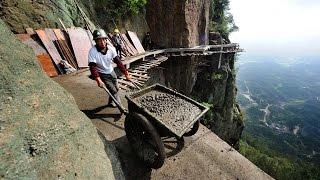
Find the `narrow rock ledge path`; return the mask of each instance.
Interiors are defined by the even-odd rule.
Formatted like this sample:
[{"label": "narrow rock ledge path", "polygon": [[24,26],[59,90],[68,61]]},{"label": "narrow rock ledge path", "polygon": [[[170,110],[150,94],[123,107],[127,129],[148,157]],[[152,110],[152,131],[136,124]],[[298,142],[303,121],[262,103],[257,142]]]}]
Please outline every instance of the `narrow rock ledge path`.
[{"label": "narrow rock ledge path", "polygon": [[[119,115],[119,110],[115,108],[106,107],[107,99],[106,93],[101,89],[97,87],[96,82],[88,79],[89,71],[84,71],[80,73],[60,76],[54,79],[58,83],[73,95],[80,110],[88,116],[99,131],[107,140],[114,144],[119,154],[123,170],[127,179],[155,179],[159,180],[166,179],[220,179],[273,179],[244,157],[204,126],[200,126],[199,130],[193,137],[184,138],[184,141],[178,141],[173,138],[163,138],[166,150],[167,158],[163,167],[157,170],[152,170],[144,166],[144,164],[138,160],[131,150],[124,131],[124,115]],[[124,94],[122,94],[122,102],[124,106],[128,106],[124,98]]]}]

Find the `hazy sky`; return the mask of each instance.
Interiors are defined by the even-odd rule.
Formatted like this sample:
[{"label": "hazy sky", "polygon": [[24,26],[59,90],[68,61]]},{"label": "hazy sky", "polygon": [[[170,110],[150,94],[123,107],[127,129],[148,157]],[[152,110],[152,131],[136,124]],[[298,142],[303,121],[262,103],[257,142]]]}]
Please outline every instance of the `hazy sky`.
[{"label": "hazy sky", "polygon": [[260,54],[287,55],[289,54],[294,56],[315,55],[320,55],[320,0],[230,0],[230,11],[233,15],[236,23],[240,29],[239,31],[231,34],[230,39],[234,42],[239,42],[242,48],[244,48],[248,54]]}]

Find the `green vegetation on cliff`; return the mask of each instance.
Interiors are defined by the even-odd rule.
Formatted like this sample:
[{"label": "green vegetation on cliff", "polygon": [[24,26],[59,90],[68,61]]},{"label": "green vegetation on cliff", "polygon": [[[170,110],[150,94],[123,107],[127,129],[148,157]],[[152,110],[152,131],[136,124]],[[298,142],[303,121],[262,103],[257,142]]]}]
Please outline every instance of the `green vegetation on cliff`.
[{"label": "green vegetation on cliff", "polygon": [[320,170],[320,126],[319,122],[320,112],[320,83],[319,85],[320,68],[319,57],[297,58],[295,63],[292,59],[289,64],[286,59],[280,58],[265,57],[263,58],[255,58],[254,61],[240,60],[237,84],[239,90],[239,94],[237,99],[246,113],[245,120],[246,127],[240,148],[240,152],[262,169],[267,173],[277,179],[318,179]]},{"label": "green vegetation on cliff", "polygon": [[234,19],[233,21],[233,16],[229,11],[229,0],[212,0],[211,7],[211,25],[210,30],[212,31],[219,32],[222,36],[222,37],[228,41],[229,41],[229,35],[230,33],[238,30],[238,28],[235,24]]},{"label": "green vegetation on cliff", "polygon": [[122,17],[129,15],[136,15],[142,11],[147,3],[147,0],[96,0],[97,8],[98,9],[102,10],[103,12],[107,12],[109,17],[112,18],[118,18]]},{"label": "green vegetation on cliff", "polygon": [[285,155],[276,151],[268,146],[264,139],[260,138],[253,138],[249,133],[244,133],[240,142],[240,148],[239,152],[246,157],[252,162],[273,177],[277,179],[295,179],[299,180],[304,179],[318,179],[320,176],[320,168],[313,164],[304,160],[295,160],[295,158],[289,155]]},{"label": "green vegetation on cliff", "polygon": [[[112,32],[115,27],[129,29],[136,32],[140,36],[146,32],[148,27],[144,19],[144,15],[143,10],[148,0],[95,0],[91,1],[81,0],[60,0],[44,2],[45,1],[25,1],[3,0],[0,5],[1,10],[0,15],[1,19],[10,27],[11,31],[18,33],[25,33],[25,29],[30,27],[35,29],[46,28],[62,28],[59,18],[62,20],[66,27],[70,27],[74,26],[79,27],[85,27],[87,23],[91,28],[100,27]],[[85,22],[82,12],[89,18]]]}]

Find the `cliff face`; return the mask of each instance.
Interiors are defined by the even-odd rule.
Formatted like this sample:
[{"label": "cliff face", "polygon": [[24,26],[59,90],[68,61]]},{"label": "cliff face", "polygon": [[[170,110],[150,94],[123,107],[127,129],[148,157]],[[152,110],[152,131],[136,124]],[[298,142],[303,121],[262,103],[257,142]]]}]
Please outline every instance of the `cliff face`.
[{"label": "cliff face", "polygon": [[[203,122],[215,132],[219,136],[230,144],[237,146],[243,127],[242,117],[239,109],[235,102],[236,92],[234,66],[234,55],[231,55],[222,57],[222,66],[218,69],[218,56],[206,56],[206,58],[194,57],[178,57],[173,61],[168,61],[166,67],[167,71],[159,71],[155,77],[161,82],[182,92],[210,105],[210,111]],[[140,38],[150,29],[151,35],[154,42],[161,47],[190,47],[203,44],[208,44],[208,32],[210,0],[181,0],[177,1],[167,0],[149,0],[146,9],[146,16],[142,13],[136,16],[132,16],[121,19],[113,19],[107,16],[108,9],[108,5],[101,5],[102,1],[98,0],[90,1],[80,0],[78,4],[94,24],[112,31],[115,26],[112,21],[114,20],[120,29],[129,29],[137,32]],[[58,19],[59,18],[64,22],[67,27],[72,26],[85,26],[85,22],[74,0],[42,1],[24,1],[2,0],[0,6],[0,16],[9,26],[12,31],[20,33],[24,33],[26,27],[39,28],[43,28],[48,27],[53,28],[57,27],[62,28]],[[209,62],[209,66],[198,66]]]},{"label": "cliff face", "polygon": [[90,121],[84,114],[80,112],[72,96],[46,76],[41,70],[39,66],[32,50],[21,43],[10,31],[2,20],[0,22],[0,107],[0,179],[16,179],[20,178],[33,179],[90,179],[88,178],[108,179],[123,178],[123,174],[115,151],[110,144],[101,137],[99,137],[97,131]]},{"label": "cliff face", "polygon": [[[164,64],[165,70],[158,69],[154,74],[155,78],[150,82],[159,82],[180,91],[187,95],[191,96],[209,105],[210,109],[203,122],[210,128],[220,137],[231,145],[237,148],[242,131],[244,127],[242,115],[238,106],[235,101],[236,96],[235,73],[234,64],[235,58],[233,53],[222,57],[221,67],[218,68],[219,55],[215,55],[202,57],[196,56],[191,56],[175,57]],[[152,38],[157,45],[164,47],[192,47],[197,45],[208,44],[208,31],[210,0],[182,0],[178,1],[160,0],[150,0],[147,6],[147,19],[150,29]]]},{"label": "cliff face", "polygon": [[215,55],[207,57],[207,62],[203,62],[210,66],[204,66],[198,74],[198,78],[193,90],[192,94],[203,102],[207,103],[208,106],[210,106],[210,110],[207,114],[203,122],[206,126],[213,130],[218,136],[237,149],[239,145],[239,140],[241,136],[244,126],[243,122],[243,118],[239,107],[235,100],[237,91],[235,83],[236,74],[235,73],[234,63],[235,59],[234,54],[227,54],[223,55],[220,68],[219,67],[219,55]]},{"label": "cliff face", "polygon": [[150,28],[151,36],[153,40],[158,46],[170,48],[171,47],[190,47],[194,46],[208,43],[208,34],[209,14],[210,0],[181,0],[177,1],[167,0],[150,0],[147,5],[147,12],[146,16],[148,24]]},{"label": "cliff face", "polygon": [[[109,14],[109,6],[100,0],[86,1],[88,0],[77,0],[77,5],[74,0],[66,0],[46,1],[38,0],[26,1],[2,0],[0,3],[0,16],[3,21],[6,22],[11,30],[16,33],[25,33],[25,28],[31,27],[35,29],[46,28],[63,28],[59,21],[59,17],[62,20],[66,27],[70,27],[74,26],[79,27],[85,27],[87,23],[92,28],[103,28],[110,32],[113,32],[114,28],[118,27],[124,33],[126,29],[136,32],[141,39],[149,29],[145,18],[145,14],[142,12],[136,16],[132,16],[119,18],[114,17],[114,14]],[[78,6],[80,7],[87,17],[87,21],[85,21]]]},{"label": "cliff face", "polygon": [[[51,28],[58,27],[62,28],[62,27],[58,19],[59,18],[64,22],[67,27],[74,26],[85,26],[85,23],[74,1],[74,0],[43,1],[22,1],[6,0],[2,0],[1,3],[1,10],[0,15],[2,20],[6,22],[9,27],[13,32],[20,33],[25,33],[25,28],[31,27],[36,29],[40,28],[51,27]],[[92,1],[88,1],[86,5],[87,9],[93,9],[94,4],[90,3]],[[81,7],[83,7],[81,2]]]}]

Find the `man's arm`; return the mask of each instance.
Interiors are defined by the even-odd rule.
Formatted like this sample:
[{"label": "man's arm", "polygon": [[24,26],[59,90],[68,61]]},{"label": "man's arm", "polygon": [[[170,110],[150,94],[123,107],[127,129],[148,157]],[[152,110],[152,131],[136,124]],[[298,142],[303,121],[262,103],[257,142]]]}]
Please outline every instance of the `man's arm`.
[{"label": "man's arm", "polygon": [[96,81],[99,87],[103,87],[104,83],[102,81],[100,77],[96,66],[97,66],[96,63],[92,62],[90,62],[89,65],[89,67],[91,74]]},{"label": "man's arm", "polygon": [[117,64],[117,66],[120,70],[125,76],[127,80],[130,80],[130,78],[129,74],[127,70],[121,61],[119,57],[120,56],[116,56],[113,60],[113,62]]}]

